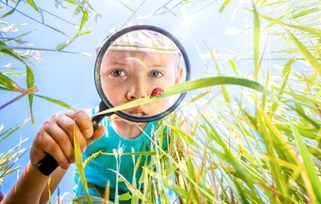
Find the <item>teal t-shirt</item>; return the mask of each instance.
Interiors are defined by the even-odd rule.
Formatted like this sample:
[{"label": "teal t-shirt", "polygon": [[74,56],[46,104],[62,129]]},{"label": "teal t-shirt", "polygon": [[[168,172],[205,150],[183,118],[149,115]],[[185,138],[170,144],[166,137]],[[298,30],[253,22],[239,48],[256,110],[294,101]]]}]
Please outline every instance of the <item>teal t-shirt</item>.
[{"label": "teal t-shirt", "polygon": [[[85,175],[88,185],[89,195],[100,197],[101,195],[99,189],[105,190],[104,189],[109,181],[110,187],[110,198],[113,199],[115,194],[117,174],[116,173],[118,168],[120,174],[132,184],[133,178],[135,175],[137,184],[142,172],[142,167],[146,159],[146,156],[141,157],[141,161],[139,167],[133,176],[136,161],[139,155],[135,155],[133,160],[133,154],[118,156],[118,162],[113,152],[122,148],[123,153],[135,151],[138,152],[148,151],[150,147],[150,136],[152,136],[154,128],[155,130],[157,122],[149,122],[141,135],[134,139],[126,139],[116,133],[111,124],[109,117],[105,117],[100,123],[105,127],[105,134],[100,138],[87,147],[82,156],[84,161],[96,152],[101,151],[103,152],[89,162],[84,169]],[[85,196],[85,193],[77,170],[75,167],[74,176],[75,185],[74,188],[75,197]],[[118,195],[128,192],[127,185],[123,182],[118,182]],[[93,113],[99,110],[93,107]]]}]

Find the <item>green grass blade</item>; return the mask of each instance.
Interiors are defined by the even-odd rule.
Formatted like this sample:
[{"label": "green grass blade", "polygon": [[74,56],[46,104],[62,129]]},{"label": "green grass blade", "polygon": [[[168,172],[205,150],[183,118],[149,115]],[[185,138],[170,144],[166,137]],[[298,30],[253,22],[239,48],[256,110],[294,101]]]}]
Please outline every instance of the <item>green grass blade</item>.
[{"label": "green grass blade", "polygon": [[259,14],[259,16],[267,20],[272,22],[272,23],[285,25],[285,26],[296,29],[300,31],[304,31],[315,35],[319,37],[321,37],[321,29],[319,29],[308,27],[296,25],[286,23],[274,18],[266,16],[267,15]]},{"label": "green grass blade", "polygon": [[35,10],[38,12],[40,12],[39,9],[33,0],[27,0],[28,4],[32,6],[34,9]]},{"label": "green grass blade", "polygon": [[[205,43],[206,47],[207,47],[211,57],[215,65],[216,71],[217,69],[218,76],[221,76],[222,70],[221,72],[221,68],[219,64],[220,63],[218,63],[214,53],[213,52],[210,48],[207,43]],[[231,102],[227,89],[226,91],[226,87],[223,85],[222,84],[221,88],[224,100],[227,102],[225,103],[229,103]]]},{"label": "green grass blade", "polygon": [[46,100],[53,103],[68,109],[73,109],[72,107],[65,103],[59,100],[54,99],[44,96],[36,94],[33,94],[38,97]]},{"label": "green grass blade", "polygon": [[303,44],[290,32],[288,30],[288,33],[291,38],[294,42],[299,50],[303,55],[304,57],[315,70],[319,72],[320,75],[321,73],[321,65],[317,60]]},{"label": "green grass blade", "polygon": [[22,92],[25,90],[22,88],[12,80],[8,77],[7,76],[0,72],[0,85],[5,86],[2,88],[6,88],[12,91],[17,91]]},{"label": "green grass blade", "polygon": [[[284,90],[291,72],[291,68],[292,64],[296,61],[294,59],[290,59],[286,64],[283,69],[282,72],[282,74],[284,78],[283,82],[279,91],[278,97],[282,97]],[[278,107],[278,104],[275,102],[274,101],[271,107],[271,110],[270,115],[276,111]]]},{"label": "green grass blade", "polygon": [[254,4],[253,2],[254,23],[254,58],[255,74],[255,78],[253,79],[257,80],[260,68],[259,55],[259,49],[260,43],[259,45],[260,39],[260,25],[258,13]]},{"label": "green grass blade", "polygon": [[233,60],[231,59],[229,59],[228,62],[234,73],[238,76],[238,74],[236,66]]},{"label": "green grass blade", "polygon": [[1,16],[0,17],[0,18],[4,18],[9,16],[13,14],[15,10],[16,9],[11,9],[10,11],[6,13]]},{"label": "green grass blade", "polygon": [[296,13],[291,17],[294,18],[294,19],[306,16],[320,11],[321,9],[317,7],[313,7],[315,8],[303,8],[300,12]]},{"label": "green grass blade", "polygon": [[[31,88],[34,87],[34,75],[32,69],[28,66],[26,64],[26,70],[27,86],[29,90]],[[32,123],[35,124],[33,112],[33,107],[32,109],[33,104],[33,100],[34,94],[32,93],[30,94],[28,94],[29,104],[30,115]]]},{"label": "green grass blade", "polygon": [[1,142],[7,138],[12,135],[26,124],[30,119],[31,118],[28,118],[26,119],[20,123],[3,132],[0,135],[0,142]]},{"label": "green grass blade", "polygon": [[136,11],[128,5],[120,1],[117,1],[128,10],[133,13]]},{"label": "green grass blade", "polygon": [[82,183],[85,193],[87,200],[89,204],[93,204],[93,202],[90,196],[88,191],[88,187],[84,171],[83,163],[82,159],[82,155],[76,133],[75,128],[74,126],[73,131],[74,149],[75,160],[75,164],[78,171],[79,177]]},{"label": "green grass blade", "polygon": [[26,61],[18,54],[14,52],[15,51],[11,49],[11,48],[1,41],[0,40],[0,44],[1,48],[0,51],[3,53],[8,55],[24,64],[26,64]]},{"label": "green grass blade", "polygon": [[219,10],[217,11],[220,13],[224,12],[223,11],[230,2],[232,0],[224,0],[223,4]]},{"label": "green grass blade", "polygon": [[177,134],[178,134],[178,136],[182,138],[184,140],[190,145],[191,145],[199,149],[201,149],[201,146],[198,145],[194,138],[190,137],[190,135],[185,133],[185,132],[178,128],[174,126],[170,125],[168,125],[169,128]]},{"label": "green grass blade", "polygon": [[130,108],[148,103],[153,102],[159,99],[170,96],[189,91],[213,86],[222,85],[237,85],[253,89],[269,96],[275,101],[278,101],[277,97],[271,92],[262,85],[256,81],[244,78],[225,76],[219,76],[215,77],[210,77],[186,82],[172,86],[166,89],[163,94],[159,95],[156,97],[148,98],[144,98],[140,99],[124,104],[118,106],[98,113],[95,115],[101,115],[118,111]]},{"label": "green grass blade", "polygon": [[291,117],[287,117],[290,122],[291,128],[294,136],[297,143],[297,145],[302,156],[303,162],[305,166],[307,173],[313,189],[314,193],[317,198],[318,202],[321,203],[321,184],[320,179],[316,171],[315,166],[305,145],[302,139],[293,122],[293,120]]},{"label": "green grass blade", "polygon": [[[189,183],[189,192],[187,200],[188,202],[186,203],[190,203],[193,199],[194,201],[194,203],[199,203],[198,200],[198,196],[193,185],[193,183]],[[197,182],[196,179],[196,175],[191,157],[188,157],[187,160],[187,166],[186,164],[188,173],[189,174],[191,179],[195,182]]]},{"label": "green grass blade", "polygon": [[79,34],[82,30],[84,26],[88,19],[88,11],[83,9],[82,12],[82,18],[79,26],[78,33]]}]

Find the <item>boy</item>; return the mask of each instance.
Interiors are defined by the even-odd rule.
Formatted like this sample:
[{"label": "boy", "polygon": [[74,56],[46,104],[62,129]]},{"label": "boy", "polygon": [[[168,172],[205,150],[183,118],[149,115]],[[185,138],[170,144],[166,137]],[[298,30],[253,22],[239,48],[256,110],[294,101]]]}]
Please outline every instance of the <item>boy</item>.
[{"label": "boy", "polygon": [[[2,203],[46,203],[48,199],[48,176],[42,175],[35,165],[48,154],[52,155],[60,166],[51,174],[50,191],[54,191],[63,177],[71,163],[75,163],[73,144],[73,136],[75,131],[77,140],[83,153],[84,160],[94,153],[100,151],[111,153],[116,149],[122,148],[122,152],[131,152],[133,148],[135,152],[148,151],[152,130],[157,127],[155,122],[145,123],[136,123],[125,120],[116,115],[104,118],[96,131],[93,130],[91,118],[98,110],[94,108],[89,111],[73,111],[66,113],[54,115],[51,119],[43,123],[33,141],[30,151],[30,161],[19,179],[13,188],[4,199]],[[179,53],[177,47],[162,35],[151,31],[144,30],[125,34],[115,41],[104,55],[101,65],[100,72],[101,84],[105,95],[115,106],[141,98],[149,97],[154,88],[159,87],[163,89],[180,82],[184,71],[179,65]],[[124,183],[117,183],[116,170],[131,183],[133,176],[134,163],[131,156],[122,156],[120,161],[116,161],[115,157],[101,154],[91,161],[85,168],[85,172],[91,196],[99,196],[109,180],[110,184],[111,198],[117,200],[117,197],[113,198],[115,193],[120,195],[128,190]],[[128,114],[138,117],[143,117],[155,115],[167,109],[171,104],[170,99],[161,99],[154,103],[132,108],[124,111]],[[74,179],[76,183],[75,188],[75,196],[79,197],[85,194],[76,169]],[[135,174],[138,180],[142,171],[141,166]]]}]

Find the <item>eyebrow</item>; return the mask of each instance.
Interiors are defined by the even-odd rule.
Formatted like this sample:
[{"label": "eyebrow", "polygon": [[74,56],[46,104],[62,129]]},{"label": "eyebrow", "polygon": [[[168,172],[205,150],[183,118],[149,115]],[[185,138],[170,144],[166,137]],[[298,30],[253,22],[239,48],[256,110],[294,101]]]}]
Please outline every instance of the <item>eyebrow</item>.
[{"label": "eyebrow", "polygon": [[[128,62],[127,64],[125,59],[125,63],[124,61],[119,61],[111,60],[109,61],[108,61],[107,65],[110,66],[128,66]],[[161,62],[157,63],[153,62],[152,64],[147,64],[143,63],[149,67],[160,68],[166,67],[166,65],[165,64]],[[130,59],[130,61],[134,61],[137,63],[140,63],[136,61],[138,60],[135,60],[135,58],[132,58],[134,59]]]},{"label": "eyebrow", "polygon": [[108,61],[107,65],[118,65],[123,66],[127,64],[122,62],[116,61],[112,61],[110,62]]},{"label": "eyebrow", "polygon": [[158,64],[152,64],[149,66],[154,67],[164,67],[164,64],[160,63]]}]

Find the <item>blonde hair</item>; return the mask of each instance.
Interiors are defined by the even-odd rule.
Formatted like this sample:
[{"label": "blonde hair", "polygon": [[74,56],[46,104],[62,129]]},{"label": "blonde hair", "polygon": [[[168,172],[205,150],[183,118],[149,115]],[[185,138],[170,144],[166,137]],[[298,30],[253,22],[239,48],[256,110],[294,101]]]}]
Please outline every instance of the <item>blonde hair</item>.
[{"label": "blonde hair", "polygon": [[[110,45],[109,49],[114,50],[118,50],[139,51],[156,53],[167,54],[177,54],[180,52],[178,48],[174,42],[166,36],[162,34],[155,31],[140,29],[142,30],[134,30],[130,32],[126,33],[118,38]],[[120,27],[115,27],[110,29],[108,33],[98,45],[96,48],[96,53],[98,53],[102,47],[111,36],[123,29],[126,28],[137,25],[143,25],[141,24],[136,24],[130,23]]]}]

